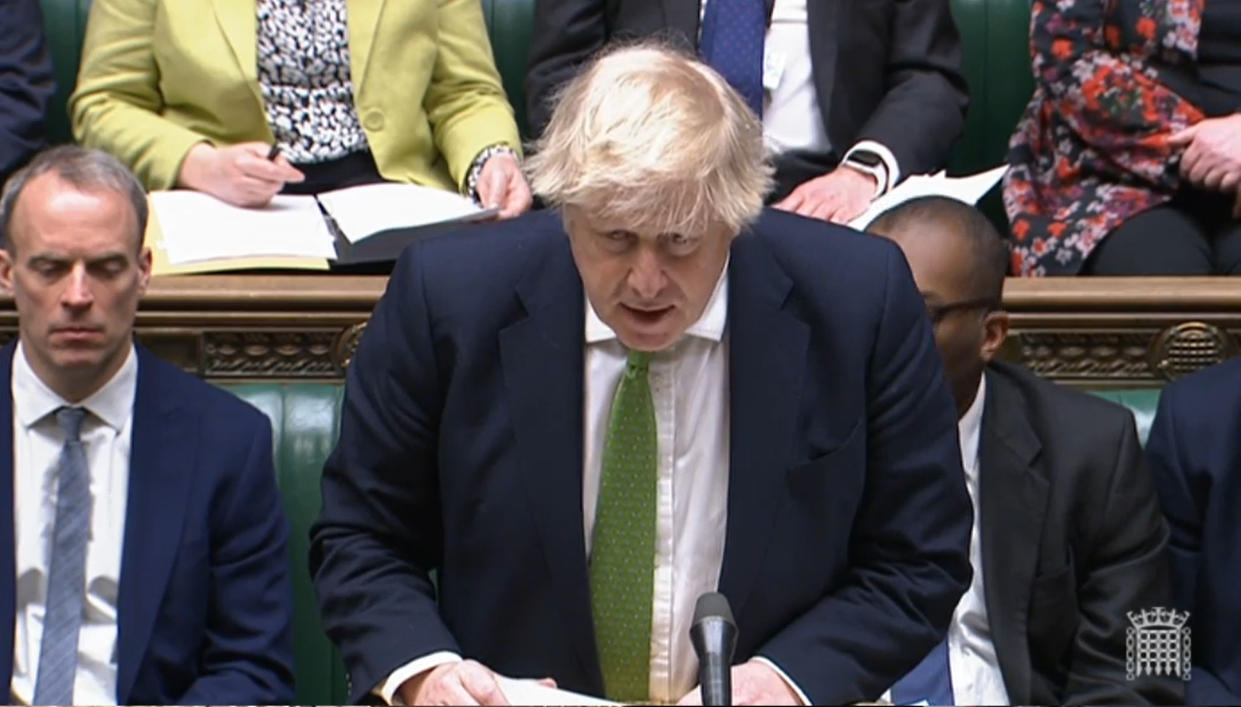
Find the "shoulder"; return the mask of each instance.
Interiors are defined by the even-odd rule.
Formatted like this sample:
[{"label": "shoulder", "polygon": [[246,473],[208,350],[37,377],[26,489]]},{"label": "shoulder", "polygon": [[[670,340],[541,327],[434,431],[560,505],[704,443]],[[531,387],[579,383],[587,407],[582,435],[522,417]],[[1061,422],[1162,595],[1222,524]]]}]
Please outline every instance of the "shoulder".
[{"label": "shoulder", "polygon": [[1220,410],[1236,408],[1241,401],[1241,357],[1235,357],[1177,380],[1165,386],[1161,399],[1178,414],[1216,416]]},{"label": "shoulder", "polygon": [[840,262],[842,270],[861,262],[883,264],[894,252],[899,254],[899,248],[888,239],[859,232],[845,226],[804,217],[767,207],[749,231],[753,247],[762,246],[769,250],[782,264],[795,268],[802,263],[820,267]]},{"label": "shoulder", "polygon": [[[993,362],[987,366],[988,384],[995,389],[997,405],[1021,405],[1045,444],[1052,443],[1062,447],[1086,445],[1103,453],[1114,454],[1120,441],[1127,434],[1132,432],[1136,441],[1135,423],[1131,411],[1122,405],[1042,378],[1020,366],[1003,362]],[[1015,393],[1018,399],[1011,399]]]},{"label": "shoulder", "polygon": [[460,295],[465,283],[480,287],[518,280],[526,272],[530,264],[540,262],[555,253],[569,254],[568,241],[558,214],[550,210],[539,210],[511,220],[471,225],[417,242],[404,252],[394,268],[392,283],[407,283],[412,279],[420,280],[430,292],[439,287],[448,287]]},{"label": "shoulder", "polygon": [[896,276],[913,282],[903,255],[897,246],[888,239],[859,232],[844,226],[807,218],[769,208],[765,209],[759,220],[735,242],[733,253],[744,267],[768,258],[772,261],[789,277],[796,291],[835,299],[846,294],[881,293],[890,285],[889,278]]},{"label": "shoulder", "polygon": [[236,436],[250,437],[270,429],[270,420],[255,407],[229,392],[209,383],[159,358],[151,352],[139,347],[139,386],[155,384],[157,395],[165,395],[176,401],[177,405],[192,412],[203,431],[227,431]]}]

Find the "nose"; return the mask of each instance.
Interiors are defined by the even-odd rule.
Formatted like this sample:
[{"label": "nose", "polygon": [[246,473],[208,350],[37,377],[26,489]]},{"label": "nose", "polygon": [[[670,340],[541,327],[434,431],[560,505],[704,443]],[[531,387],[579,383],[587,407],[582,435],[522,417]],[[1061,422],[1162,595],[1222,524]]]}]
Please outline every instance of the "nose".
[{"label": "nose", "polygon": [[66,279],[66,286],[62,293],[61,301],[63,306],[73,309],[82,309],[90,306],[93,302],[93,294],[90,288],[90,283],[84,263],[76,263]]},{"label": "nose", "polygon": [[642,246],[638,250],[633,263],[630,269],[628,281],[630,288],[642,299],[655,299],[665,286],[666,278],[662,267],[654,248]]}]

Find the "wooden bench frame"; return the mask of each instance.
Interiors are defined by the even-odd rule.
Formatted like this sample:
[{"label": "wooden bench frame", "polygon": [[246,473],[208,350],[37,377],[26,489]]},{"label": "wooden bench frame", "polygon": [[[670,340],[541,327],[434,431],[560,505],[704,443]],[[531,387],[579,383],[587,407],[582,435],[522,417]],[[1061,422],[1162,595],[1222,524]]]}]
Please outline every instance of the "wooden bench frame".
[{"label": "wooden bench frame", "polygon": [[[1238,353],[1241,334],[1241,278],[1074,278],[1008,279],[1004,302],[1012,317],[1012,331],[1006,356],[1053,380],[1089,388],[1157,387],[1169,380]],[[385,277],[295,273],[284,275],[207,275],[155,278],[140,310],[137,323],[139,338],[159,354],[206,378],[217,382],[260,381],[341,381],[370,313],[386,282]],[[0,341],[14,336],[18,324],[11,300],[0,298]]]}]

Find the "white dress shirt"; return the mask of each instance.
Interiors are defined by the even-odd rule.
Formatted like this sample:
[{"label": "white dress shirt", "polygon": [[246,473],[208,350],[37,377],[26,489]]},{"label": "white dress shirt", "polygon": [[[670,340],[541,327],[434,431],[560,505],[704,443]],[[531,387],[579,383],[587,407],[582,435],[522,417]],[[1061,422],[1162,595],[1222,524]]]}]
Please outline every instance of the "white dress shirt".
[{"label": "white dress shirt", "polygon": [[985,600],[980,532],[979,483],[979,452],[982,416],[985,404],[986,378],[981,377],[976,397],[958,424],[962,459],[967,489],[972,503],[974,516],[970,539],[970,561],[973,571],[970,587],[960,600],[954,612],[947,636],[953,691],[956,704],[1010,704],[992,641]]},{"label": "white dress shirt", "polygon": [[[117,614],[121,557],[127,501],[133,404],[136,389],[137,361],[131,346],[125,363],[107,384],[77,405],[87,410],[80,433],[90,473],[91,512],[90,535],[86,552],[85,612],[79,635],[78,666],[74,681],[74,701],[78,704],[116,704]],[[33,699],[38,670],[57,497],[58,464],[65,438],[53,413],[59,407],[72,405],[45,385],[32,370],[20,341],[14,355],[11,384],[13,411],[16,591],[14,650],[11,696],[15,701],[28,704]]]},{"label": "white dress shirt", "polygon": [[[769,26],[765,37],[763,76],[764,96],[763,125],[766,146],[775,154],[795,150],[826,152],[832,147],[823,122],[814,80],[807,11],[808,0],[774,0]],[[890,190],[899,180],[901,172],[894,154],[883,144],[873,140],[863,140],[854,145],[845,153],[844,158],[856,150],[868,150],[878,155],[882,161],[877,178],[876,196]],[[700,2],[700,29],[702,20],[708,0]]]},{"label": "white dress shirt", "polygon": [[[974,513],[970,539],[970,560],[973,571],[971,584],[954,611],[947,635],[949,666],[955,705],[1007,705],[1009,701],[991,637],[985,601],[981,552],[978,494],[979,482],[979,452],[982,416],[985,403],[985,374],[981,379],[973,402],[958,422],[959,442],[967,489],[971,500]],[[884,701],[891,702],[889,690],[880,698]]]},{"label": "white dress shirt", "polygon": [[[725,333],[727,317],[727,264],[701,317],[672,348],[652,355],[648,376],[657,425],[658,455],[656,507],[656,539],[651,638],[650,697],[655,702],[675,702],[697,686],[698,661],[688,636],[695,606],[700,594],[716,591],[723,560],[727,513],[729,454],[728,348]],[[627,364],[628,351],[586,301],[585,356],[583,511],[586,550],[590,554],[606,436],[613,397]],[[392,673],[379,690],[381,696],[393,703],[396,690],[405,680],[436,665],[461,659],[453,653],[441,652],[418,659]],[[774,663],[758,657],[779,674],[806,704],[806,696]]]}]

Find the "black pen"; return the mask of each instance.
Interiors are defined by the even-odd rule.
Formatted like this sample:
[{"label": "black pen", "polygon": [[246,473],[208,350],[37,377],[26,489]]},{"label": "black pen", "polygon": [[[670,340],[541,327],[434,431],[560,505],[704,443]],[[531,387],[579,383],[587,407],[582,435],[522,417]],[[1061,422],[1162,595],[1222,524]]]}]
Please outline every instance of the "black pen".
[{"label": "black pen", "polygon": [[281,149],[278,144],[273,144],[269,150],[267,154],[267,160],[273,161],[280,155]]}]

